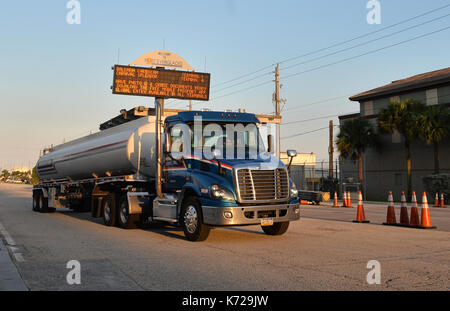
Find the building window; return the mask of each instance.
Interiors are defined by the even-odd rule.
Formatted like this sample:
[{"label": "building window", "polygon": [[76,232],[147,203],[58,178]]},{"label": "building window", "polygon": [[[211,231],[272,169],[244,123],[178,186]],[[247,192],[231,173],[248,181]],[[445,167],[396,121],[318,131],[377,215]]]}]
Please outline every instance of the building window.
[{"label": "building window", "polygon": [[437,88],[432,89],[426,90],[426,105],[428,106],[437,105],[438,103],[438,95]]},{"label": "building window", "polygon": [[373,109],[373,101],[369,101],[364,103],[364,115],[367,116],[372,115],[374,114]]},{"label": "building window", "polygon": [[400,96],[392,96],[394,97],[390,97],[390,101],[393,102],[399,102],[400,100]]}]

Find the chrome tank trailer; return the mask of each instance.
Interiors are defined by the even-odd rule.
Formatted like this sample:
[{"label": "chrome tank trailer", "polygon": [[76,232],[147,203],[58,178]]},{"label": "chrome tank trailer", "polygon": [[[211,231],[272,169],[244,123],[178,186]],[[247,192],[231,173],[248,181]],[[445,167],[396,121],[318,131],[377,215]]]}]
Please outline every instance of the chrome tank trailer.
[{"label": "chrome tank trailer", "polygon": [[37,161],[37,175],[42,180],[59,180],[63,179],[76,180],[93,178],[139,174],[148,177],[156,177],[155,116],[147,116],[75,140],[54,147]]}]

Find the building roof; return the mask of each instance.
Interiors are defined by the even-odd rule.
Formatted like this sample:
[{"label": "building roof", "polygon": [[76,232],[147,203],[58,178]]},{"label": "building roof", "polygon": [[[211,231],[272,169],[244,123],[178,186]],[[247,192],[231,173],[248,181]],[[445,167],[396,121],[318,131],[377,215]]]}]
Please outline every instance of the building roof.
[{"label": "building roof", "polygon": [[450,67],[438,70],[412,76],[404,79],[393,81],[389,84],[358,94],[348,98],[353,101],[359,101],[371,99],[377,97],[385,97],[394,94],[398,94],[403,92],[407,92],[412,90],[429,87],[446,83],[450,83]]}]

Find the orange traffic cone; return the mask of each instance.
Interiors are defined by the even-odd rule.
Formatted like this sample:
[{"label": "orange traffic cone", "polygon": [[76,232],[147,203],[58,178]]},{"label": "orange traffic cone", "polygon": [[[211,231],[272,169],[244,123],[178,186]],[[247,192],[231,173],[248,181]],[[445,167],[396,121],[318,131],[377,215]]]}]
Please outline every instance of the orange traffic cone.
[{"label": "orange traffic cone", "polygon": [[412,197],[411,212],[410,221],[409,225],[412,227],[419,227],[419,219],[417,202],[416,195],[415,191],[413,191]]},{"label": "orange traffic cone", "polygon": [[441,194],[440,207],[443,208],[445,208],[444,195],[442,192]]},{"label": "orange traffic cone", "polygon": [[400,225],[405,226],[409,226],[409,219],[407,206],[406,199],[404,191],[402,191],[401,198],[401,204],[400,221]]},{"label": "orange traffic cone", "polygon": [[347,191],[344,191],[343,194],[343,200],[342,207],[347,207]]},{"label": "orange traffic cone", "polygon": [[339,207],[337,193],[335,190],[334,198],[334,202],[333,207]]},{"label": "orange traffic cone", "polygon": [[427,229],[433,229],[437,227],[432,226],[430,216],[428,204],[426,194],[426,192],[424,192],[423,195],[422,202],[421,221],[420,228]]},{"label": "orange traffic cone", "polygon": [[365,214],[363,204],[362,194],[360,190],[359,193],[357,210],[357,215],[356,220],[353,220],[353,222],[360,223],[369,223],[369,221],[365,219]]},{"label": "orange traffic cone", "polygon": [[394,204],[393,202],[393,198],[392,191],[389,191],[388,201],[387,218],[386,222],[382,224],[385,225],[397,225],[396,221]]},{"label": "orange traffic cone", "polygon": [[436,192],[435,199],[435,203],[434,207],[439,207],[439,197],[438,192]]},{"label": "orange traffic cone", "polygon": [[349,190],[347,196],[347,207],[352,208],[351,198],[351,194]]}]

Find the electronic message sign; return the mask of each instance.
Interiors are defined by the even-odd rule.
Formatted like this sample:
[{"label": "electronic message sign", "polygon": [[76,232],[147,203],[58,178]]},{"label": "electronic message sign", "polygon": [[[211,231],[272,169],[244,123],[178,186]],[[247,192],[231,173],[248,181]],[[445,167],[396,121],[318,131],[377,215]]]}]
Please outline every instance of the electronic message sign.
[{"label": "electronic message sign", "polygon": [[117,94],[143,96],[147,96],[159,98],[172,98],[196,100],[209,100],[210,79],[210,74],[206,73],[170,70],[159,68],[152,68],[118,65],[114,65],[113,94]]}]

